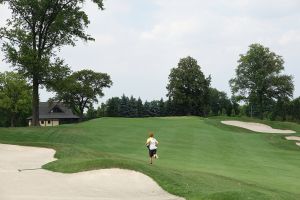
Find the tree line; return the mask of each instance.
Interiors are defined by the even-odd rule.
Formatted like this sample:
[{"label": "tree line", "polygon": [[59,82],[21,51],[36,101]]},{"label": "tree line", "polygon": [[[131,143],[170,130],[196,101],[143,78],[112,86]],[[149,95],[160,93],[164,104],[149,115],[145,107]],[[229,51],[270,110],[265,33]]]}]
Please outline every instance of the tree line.
[{"label": "tree line", "polygon": [[[122,97],[113,97],[107,100],[106,103],[102,103],[96,110],[92,107],[89,108],[86,114],[86,118],[89,119],[100,117],[126,117],[130,118],[149,117],[155,117],[174,116],[178,115],[176,105],[169,100],[165,100],[161,98],[160,100],[146,101],[142,102],[141,98],[129,97],[125,95],[120,96]],[[234,105],[231,100],[229,100],[224,92],[220,92],[215,89],[210,89],[214,94],[211,99],[213,99],[212,103],[209,105],[210,111],[207,116],[215,116],[219,115],[230,116],[234,116],[239,113],[237,104]],[[218,92],[217,95],[214,93]]]},{"label": "tree line", "polygon": [[[65,77],[62,77],[49,85],[47,89],[53,91],[57,94],[50,100],[64,102],[74,113],[82,118],[89,119],[100,117],[144,117],[177,116],[195,115],[204,117],[221,115],[226,116],[246,116],[262,118],[267,118],[273,120],[283,120],[300,121],[300,98],[292,99],[293,88],[292,77],[280,73],[284,67],[275,68],[276,74],[272,69],[270,64],[265,70],[262,65],[253,67],[245,62],[256,63],[251,60],[240,62],[236,70],[236,77],[230,80],[233,95],[229,98],[226,93],[218,90],[210,86],[211,76],[205,77],[200,67],[195,59],[189,56],[180,60],[177,66],[171,69],[167,89],[166,100],[163,99],[143,102],[141,98],[129,97],[124,95],[121,97],[112,97],[96,109],[93,108],[93,103],[98,102],[98,98],[104,95],[102,91],[103,87],[110,87],[112,83],[110,76],[104,73],[99,73],[89,70],[83,70],[76,72],[68,71]],[[5,115],[2,115],[1,126],[25,125],[28,116],[31,108],[32,98],[32,90],[25,77],[18,73],[12,72],[0,73],[0,111]],[[270,53],[268,49],[260,45],[252,45],[246,55],[240,55],[251,57],[251,53],[259,48],[264,48],[262,52],[268,61],[272,61],[265,53]],[[264,69],[268,75],[261,76]],[[266,61],[256,62],[257,63],[266,63]],[[83,110],[88,110],[85,114]],[[252,84],[252,88],[248,86]],[[240,104],[242,100],[244,103]]]},{"label": "tree line", "polygon": [[[52,91],[56,93],[52,101],[62,101],[83,119],[85,110],[90,108],[87,114],[94,113],[92,107],[103,95],[103,88],[110,87],[112,82],[108,74],[93,71],[84,69],[73,73],[63,59],[57,56],[57,52],[64,46],[70,45],[75,46],[77,40],[90,41],[95,40],[85,31],[90,22],[87,15],[82,6],[87,1],[81,0],[42,1],[30,0],[1,0],[0,5],[6,4],[13,13],[12,17],[7,20],[6,26],[0,28],[0,37],[5,60],[13,66],[14,72],[5,72],[0,75],[0,105],[1,119],[0,125],[10,124],[11,126],[24,124],[26,116],[31,112],[33,126],[39,126],[39,87],[46,87],[48,91]],[[261,44],[252,44],[246,53],[240,55],[235,76],[229,82],[233,94],[229,99],[224,92],[211,88],[211,76],[205,76],[197,60],[189,56],[181,59],[176,67],[171,69],[167,89],[166,100],[159,100],[148,102],[144,102],[133,97],[113,97],[100,108],[101,112],[108,116],[141,117],[151,116],[184,115],[209,116],[216,115],[245,115],[253,117],[286,120],[299,120],[299,98],[293,99],[294,85],[292,76],[283,74],[284,70],[284,59]],[[104,9],[103,0],[92,0],[100,10]]]}]

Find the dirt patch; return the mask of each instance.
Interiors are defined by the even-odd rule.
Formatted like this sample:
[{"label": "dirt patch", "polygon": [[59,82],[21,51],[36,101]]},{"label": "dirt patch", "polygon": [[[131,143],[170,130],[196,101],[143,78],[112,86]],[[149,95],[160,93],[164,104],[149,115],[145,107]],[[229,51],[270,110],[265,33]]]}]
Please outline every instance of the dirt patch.
[{"label": "dirt patch", "polygon": [[267,125],[259,123],[246,122],[238,121],[221,121],[221,123],[228,125],[235,126],[247,129],[255,132],[268,133],[275,133],[288,134],[295,133],[295,131],[290,130],[286,130],[274,129],[271,127]]},{"label": "dirt patch", "polygon": [[55,151],[51,149],[0,144],[0,199],[3,200],[88,200],[115,200],[119,199],[130,200],[183,200],[183,198],[177,197],[168,193],[163,190],[149,177],[141,173],[129,170],[115,169],[104,169],[71,174],[62,174],[40,169],[43,164],[56,160],[53,158]]}]

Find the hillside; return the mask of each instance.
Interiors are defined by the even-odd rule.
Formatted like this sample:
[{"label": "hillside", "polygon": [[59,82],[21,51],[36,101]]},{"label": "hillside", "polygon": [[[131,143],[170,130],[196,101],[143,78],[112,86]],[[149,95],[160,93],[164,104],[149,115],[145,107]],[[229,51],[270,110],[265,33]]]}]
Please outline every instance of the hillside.
[{"label": "hillside", "polygon": [[[195,117],[168,117],[162,118],[127,119],[123,118],[102,118],[74,125],[64,125],[59,127],[47,128],[0,128],[0,143],[18,144],[23,145],[49,147],[54,148],[57,152],[55,156],[58,160],[43,166],[48,170],[70,173],[95,169],[116,167],[136,170],[148,175],[158,182],[163,188],[171,193],[191,199],[211,200],[260,199],[280,199],[293,200],[300,199],[300,169],[299,148],[291,141],[286,141],[282,135],[255,133],[244,129],[227,126],[219,122],[225,118],[211,118],[207,119]],[[154,132],[157,139],[160,143],[158,152],[161,157],[152,165],[148,164],[147,150],[144,144],[150,130]],[[300,125],[292,123],[264,122],[276,128],[286,128],[294,130],[300,133]]]}]

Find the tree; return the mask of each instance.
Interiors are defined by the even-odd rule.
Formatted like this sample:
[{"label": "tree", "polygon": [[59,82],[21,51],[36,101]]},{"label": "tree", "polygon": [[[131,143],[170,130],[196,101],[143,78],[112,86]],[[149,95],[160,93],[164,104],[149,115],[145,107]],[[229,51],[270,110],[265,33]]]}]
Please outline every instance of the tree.
[{"label": "tree", "polygon": [[205,115],[207,111],[208,100],[209,94],[210,76],[206,78],[202,72],[200,66],[198,65],[196,60],[191,57],[187,57],[180,60],[177,68],[172,68],[169,77],[169,83],[167,86],[168,93],[167,95],[172,102],[174,103],[177,114],[184,115]]},{"label": "tree", "polygon": [[144,115],[144,110],[143,103],[140,97],[139,97],[136,104],[137,114],[138,117],[143,117]]},{"label": "tree", "polygon": [[210,101],[209,101],[211,113],[211,115],[216,115],[223,114],[230,116],[232,111],[232,106],[231,102],[228,98],[225,92],[218,91],[218,90],[214,88],[210,88],[210,93],[209,97]]},{"label": "tree", "polygon": [[138,115],[137,104],[137,100],[132,96],[131,96],[128,103],[129,109],[129,117],[137,117]]},{"label": "tree", "polygon": [[143,112],[144,117],[151,117],[152,115],[150,102],[146,101],[145,100],[143,107],[144,107],[143,111],[144,109],[144,114]]},{"label": "tree", "polygon": [[165,116],[166,114],[166,106],[164,101],[163,98],[161,98],[158,103],[159,111],[159,115],[161,116]]},{"label": "tree", "polygon": [[[0,0],[0,4],[6,3],[12,12],[12,18],[8,20],[6,27],[0,28],[0,37],[3,41],[2,49],[6,55],[6,60],[19,70],[25,76],[31,80],[32,88],[32,126],[39,126],[39,85],[47,85],[53,76],[64,77],[68,71],[68,67],[63,64],[63,60],[57,57],[56,53],[62,46],[69,45],[75,45],[75,41],[79,38],[85,41],[94,40],[84,31],[90,22],[87,15],[83,10],[82,6],[86,0],[57,0],[53,1],[47,0]],[[98,9],[103,9],[103,0],[91,0],[98,5]]]},{"label": "tree", "polygon": [[21,117],[23,113],[29,113],[30,109],[31,99],[31,94],[30,87],[22,76],[16,73],[12,72],[3,72],[5,73],[0,73],[0,108],[4,110],[9,117],[10,119],[10,123],[11,127],[14,127],[16,122],[17,117]]},{"label": "tree", "polygon": [[129,103],[129,98],[123,94],[120,100],[120,116],[123,117],[128,117],[130,112]]},{"label": "tree", "polygon": [[107,109],[107,105],[105,103],[101,103],[101,105],[97,108],[96,115],[98,118],[101,117],[105,117],[106,115]]},{"label": "tree", "polygon": [[284,69],[284,61],[281,56],[277,55],[273,52],[272,52],[267,48],[259,44],[251,44],[248,51],[245,55],[240,55],[240,59],[238,61],[238,65],[236,71],[236,77],[229,81],[233,95],[235,95],[240,102],[242,100],[252,105],[257,105],[259,109],[259,115],[262,119],[266,106],[271,104],[274,99],[277,100],[280,98],[285,99],[292,97],[294,89],[293,81],[291,76],[280,74]]},{"label": "tree", "polygon": [[84,109],[91,107],[93,103],[98,102],[98,97],[102,97],[104,96],[103,92],[103,88],[112,86],[112,82],[110,76],[104,73],[98,73],[91,70],[80,70],[82,71],[75,72],[71,75],[66,78],[61,82],[51,89],[56,92],[55,100],[62,101],[67,105],[76,113],[80,116],[80,120],[83,120],[83,115]]},{"label": "tree", "polygon": [[106,115],[109,117],[119,117],[120,115],[120,101],[121,101],[119,97],[115,97],[108,99],[106,103]]},{"label": "tree", "polygon": [[300,97],[299,97],[295,99],[291,102],[291,113],[290,113],[292,116],[293,120],[298,121],[299,123],[300,119]]},{"label": "tree", "polygon": [[86,115],[86,119],[88,119],[88,120],[97,118],[97,110],[95,110],[93,106],[92,106],[88,108]]}]

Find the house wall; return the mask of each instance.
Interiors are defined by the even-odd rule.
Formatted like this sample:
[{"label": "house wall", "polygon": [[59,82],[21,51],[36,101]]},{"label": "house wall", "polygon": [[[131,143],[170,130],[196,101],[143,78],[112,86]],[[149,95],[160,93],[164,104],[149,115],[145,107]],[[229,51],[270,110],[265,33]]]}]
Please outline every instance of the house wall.
[{"label": "house wall", "polygon": [[[44,120],[40,120],[39,122],[41,127],[56,126],[60,125],[59,124],[59,120],[57,119],[46,120],[48,119]],[[32,124],[31,120],[29,120],[29,124],[27,125],[31,126],[31,122]]]}]

